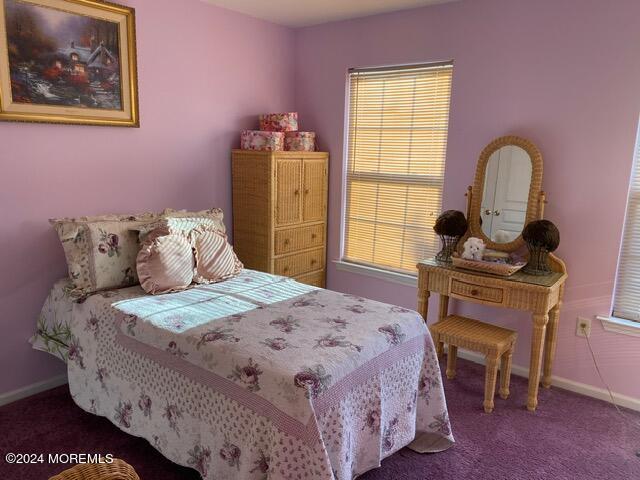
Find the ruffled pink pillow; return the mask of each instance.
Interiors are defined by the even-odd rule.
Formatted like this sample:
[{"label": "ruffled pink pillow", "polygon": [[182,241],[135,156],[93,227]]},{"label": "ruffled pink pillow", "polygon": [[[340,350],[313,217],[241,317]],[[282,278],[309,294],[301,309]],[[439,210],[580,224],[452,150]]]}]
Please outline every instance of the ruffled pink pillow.
[{"label": "ruffled pink pillow", "polygon": [[208,226],[201,226],[191,232],[191,238],[196,257],[196,262],[194,277],[194,281],[198,283],[214,283],[229,279],[237,275],[241,272],[243,265],[237,257],[231,246],[227,241],[226,234],[215,228]]},{"label": "ruffled pink pillow", "polygon": [[147,293],[158,294],[178,291],[186,289],[193,281],[195,262],[192,245],[187,236],[179,233],[170,233],[164,228],[158,228],[148,234],[137,257],[136,267],[141,286]]}]

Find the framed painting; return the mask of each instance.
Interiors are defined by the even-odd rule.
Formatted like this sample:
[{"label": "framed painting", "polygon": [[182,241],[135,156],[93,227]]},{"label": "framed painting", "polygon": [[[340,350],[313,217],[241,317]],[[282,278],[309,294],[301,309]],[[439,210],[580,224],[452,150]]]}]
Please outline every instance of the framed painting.
[{"label": "framed painting", "polygon": [[0,120],[135,127],[139,126],[134,8],[95,0],[0,0]]}]

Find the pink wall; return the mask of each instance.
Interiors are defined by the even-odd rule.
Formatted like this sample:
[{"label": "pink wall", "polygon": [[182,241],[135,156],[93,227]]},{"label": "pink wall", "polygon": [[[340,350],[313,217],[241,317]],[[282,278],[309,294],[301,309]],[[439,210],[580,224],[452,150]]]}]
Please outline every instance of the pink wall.
[{"label": "pink wall", "polygon": [[[561,256],[566,260],[570,274],[560,328],[554,374],[600,387],[583,339],[575,336],[576,315],[608,314],[611,298],[640,104],[640,65],[638,59],[640,4],[637,0],[466,0],[454,3],[301,29],[296,33],[296,103],[304,128],[318,131],[321,147],[331,152],[329,260],[339,259],[341,177],[342,173],[345,78],[347,68],[455,59],[444,199],[444,207],[465,210],[464,192],[472,180],[479,151],[494,137],[513,133],[532,139],[542,151],[545,162],[544,186],[550,202],[545,216],[557,223],[562,233]],[[591,340],[613,390],[640,399],[638,338],[609,333],[594,321]],[[359,294],[415,308],[415,289],[340,271],[329,265],[328,288]],[[515,364],[528,365],[530,324],[522,313],[483,308],[460,310],[520,331]],[[431,298],[432,315],[438,298]]]},{"label": "pink wall", "polygon": [[[640,65],[637,60],[640,31],[633,24],[640,15],[640,4],[634,0],[618,0],[614,8],[599,0],[472,0],[308,28],[295,32],[192,0],[122,0],[137,9],[141,129],[0,123],[1,166],[0,187],[0,264],[0,365],[0,393],[63,373],[62,364],[46,354],[31,350],[28,343],[38,311],[53,281],[66,273],[61,247],[45,219],[56,216],[138,211],[169,206],[195,209],[216,205],[230,211],[229,148],[235,146],[239,129],[253,127],[255,114],[265,111],[299,109],[303,128],[318,130],[321,146],[332,154],[329,259],[338,259],[345,73],[349,67],[455,59],[455,64],[444,207],[464,209],[463,191],[472,180],[477,154],[491,138],[513,132],[535,140],[545,156],[545,186],[550,202],[546,215],[558,224],[562,233],[561,255],[566,259],[570,274],[560,331],[555,374],[599,386],[583,340],[574,335],[575,316],[608,313],[640,101]],[[640,354],[638,339],[605,332],[594,322],[592,341],[614,390],[640,399],[640,382],[636,381]],[[415,308],[415,289],[342,272],[329,265],[329,287]],[[524,315],[483,308],[468,313],[520,330],[517,364],[527,364],[530,329]]]},{"label": "pink wall", "polygon": [[235,147],[241,128],[254,128],[257,113],[292,109],[294,105],[293,31],[193,0],[125,0],[121,2],[136,7],[137,19],[141,129],[0,123],[0,245],[0,366],[0,394],[64,372],[62,363],[47,354],[33,351],[27,341],[33,332],[37,315],[52,283],[66,274],[63,253],[55,234],[47,222],[49,217],[118,212],[157,210],[168,206],[195,209],[218,206],[230,213],[230,148]]}]

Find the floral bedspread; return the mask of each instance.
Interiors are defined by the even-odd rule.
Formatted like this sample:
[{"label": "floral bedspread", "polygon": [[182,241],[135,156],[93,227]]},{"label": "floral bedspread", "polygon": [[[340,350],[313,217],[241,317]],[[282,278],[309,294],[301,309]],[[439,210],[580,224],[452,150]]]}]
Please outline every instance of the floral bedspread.
[{"label": "floral bedspread", "polygon": [[64,279],[57,282],[52,289],[46,300],[38,317],[37,322],[36,332],[30,340],[33,348],[50,353],[65,362],[68,360],[69,346],[73,344],[78,339],[74,339],[70,325],[73,307],[73,300],[69,293],[70,280]]},{"label": "floral bedspread", "polygon": [[71,393],[80,407],[109,418],[124,431],[146,438],[171,461],[197,469],[203,478],[256,479],[312,478],[317,479],[349,479],[380,464],[381,460],[406,445],[420,451],[442,450],[453,442],[438,365],[430,336],[418,313],[402,308],[303,285],[286,278],[245,270],[237,279],[173,294],[148,297],[138,286],[94,295],[82,303],[73,304],[61,297],[62,286],[58,283],[44,307],[33,346],[51,352],[67,360]]}]

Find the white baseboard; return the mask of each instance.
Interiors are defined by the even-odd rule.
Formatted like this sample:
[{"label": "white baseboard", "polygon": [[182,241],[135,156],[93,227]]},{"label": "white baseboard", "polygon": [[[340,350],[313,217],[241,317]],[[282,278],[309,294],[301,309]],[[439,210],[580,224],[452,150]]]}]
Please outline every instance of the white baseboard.
[{"label": "white baseboard", "polygon": [[[552,375],[552,385],[564,389],[590,397],[606,401],[610,403],[611,399],[607,390],[590,385],[578,382],[562,377]],[[635,398],[614,392],[612,392],[614,398],[617,405],[623,407],[640,412],[640,399]],[[458,357],[480,364],[484,365],[485,361],[484,356],[478,353],[460,349],[458,351]],[[529,368],[513,364],[512,367],[512,373],[520,377],[528,378]]]},{"label": "white baseboard", "polygon": [[62,374],[43,381],[32,384],[15,390],[0,394],[0,406],[8,404],[13,402],[59,386],[67,383],[67,374]]}]

